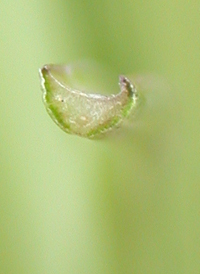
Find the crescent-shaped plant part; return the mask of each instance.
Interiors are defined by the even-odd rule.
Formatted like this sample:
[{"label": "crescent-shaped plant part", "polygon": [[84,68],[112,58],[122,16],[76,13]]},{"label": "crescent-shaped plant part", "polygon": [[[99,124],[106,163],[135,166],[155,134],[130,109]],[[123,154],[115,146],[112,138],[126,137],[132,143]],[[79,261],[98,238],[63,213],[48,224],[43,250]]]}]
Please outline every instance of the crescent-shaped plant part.
[{"label": "crescent-shaped plant part", "polygon": [[46,107],[47,111],[51,117],[60,128],[66,132],[71,134],[75,134],[83,137],[92,138],[96,137],[109,131],[118,126],[131,114],[138,104],[138,95],[135,86],[131,83],[129,79],[124,76],[119,76],[119,84],[121,91],[117,94],[108,96],[96,94],[90,94],[70,88],[64,80],[64,74],[67,73],[60,65],[46,65],[39,70],[39,71],[43,93],[43,100]]}]

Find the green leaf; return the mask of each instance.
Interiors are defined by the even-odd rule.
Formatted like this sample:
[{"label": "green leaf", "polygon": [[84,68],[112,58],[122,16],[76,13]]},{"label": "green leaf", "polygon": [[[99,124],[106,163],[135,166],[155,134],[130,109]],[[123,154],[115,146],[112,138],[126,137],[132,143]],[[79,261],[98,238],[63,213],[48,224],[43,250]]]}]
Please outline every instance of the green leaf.
[{"label": "green leaf", "polygon": [[138,93],[135,87],[126,76],[119,76],[119,84],[121,91],[115,95],[103,95],[92,93],[87,93],[76,89],[69,86],[72,82],[71,67],[62,65],[46,65],[38,71],[41,78],[41,84],[43,92],[43,100],[48,113],[57,125],[63,130],[68,133],[78,135],[83,137],[92,138],[98,137],[103,134],[112,130],[122,124],[125,119],[132,113],[138,104]]}]

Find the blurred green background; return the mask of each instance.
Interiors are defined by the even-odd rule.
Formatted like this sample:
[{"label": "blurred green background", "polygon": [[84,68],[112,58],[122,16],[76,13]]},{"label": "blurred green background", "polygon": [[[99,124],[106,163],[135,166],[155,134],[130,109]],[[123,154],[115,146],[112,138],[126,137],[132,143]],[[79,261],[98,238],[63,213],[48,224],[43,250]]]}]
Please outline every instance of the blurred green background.
[{"label": "blurred green background", "polygon": [[[195,0],[187,1],[172,0],[154,1],[106,0],[96,1],[40,1],[8,0],[0,2],[0,64],[1,68],[0,91],[0,189],[0,273],[5,274],[42,273],[74,274],[103,273],[150,273],[155,274],[200,273],[200,137],[200,113],[199,109],[200,93],[200,2]],[[141,114],[135,122],[135,126],[117,138],[110,138],[100,141],[93,141],[65,134],[51,120],[46,112],[42,102],[38,69],[46,63],[71,63],[88,57],[111,68],[107,73],[124,74],[154,74],[164,78],[169,87],[150,89],[146,95],[147,104],[141,107]],[[117,79],[111,78],[116,84],[116,92],[118,92]]]}]

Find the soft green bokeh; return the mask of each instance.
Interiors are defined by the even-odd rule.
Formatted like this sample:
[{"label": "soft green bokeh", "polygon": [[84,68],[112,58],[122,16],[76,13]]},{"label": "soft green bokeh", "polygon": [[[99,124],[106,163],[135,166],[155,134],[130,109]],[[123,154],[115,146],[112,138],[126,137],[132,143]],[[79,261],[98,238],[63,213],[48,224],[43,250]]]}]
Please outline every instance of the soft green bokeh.
[{"label": "soft green bokeh", "polygon": [[[19,1],[7,0],[0,3],[1,32],[0,37],[1,78],[0,83],[0,114],[1,120],[0,141],[0,274],[34,273],[83,274],[117,273],[188,274],[200,273],[200,170],[199,166],[200,160],[200,113],[199,109],[200,95],[200,3],[196,1],[145,1],[103,1]],[[147,104],[143,106],[133,128],[125,131],[116,138],[99,141],[92,141],[65,134],[51,120],[45,111],[41,98],[38,68],[47,63],[70,63],[90,57],[110,68],[108,72],[114,75],[123,74],[153,74],[164,80],[146,93]]]}]

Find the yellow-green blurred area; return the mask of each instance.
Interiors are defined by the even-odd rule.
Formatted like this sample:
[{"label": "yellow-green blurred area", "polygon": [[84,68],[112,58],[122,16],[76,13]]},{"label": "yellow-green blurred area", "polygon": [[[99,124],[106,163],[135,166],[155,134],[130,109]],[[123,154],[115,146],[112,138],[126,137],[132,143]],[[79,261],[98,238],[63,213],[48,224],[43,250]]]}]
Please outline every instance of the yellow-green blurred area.
[{"label": "yellow-green blurred area", "polygon": [[[7,274],[138,274],[200,274],[200,62],[200,2],[195,0],[187,1],[164,0],[160,1],[118,0],[76,1],[72,0],[60,1],[7,0],[0,3],[0,115],[1,122],[0,131],[0,274]],[[160,84],[143,82],[147,87],[143,104],[130,129],[122,129],[116,136],[94,141],[66,134],[55,125],[47,114],[42,102],[38,69],[46,63],[72,63],[85,59],[93,60],[104,65],[108,73],[101,82],[109,81],[119,91],[117,75],[154,75]]]}]

